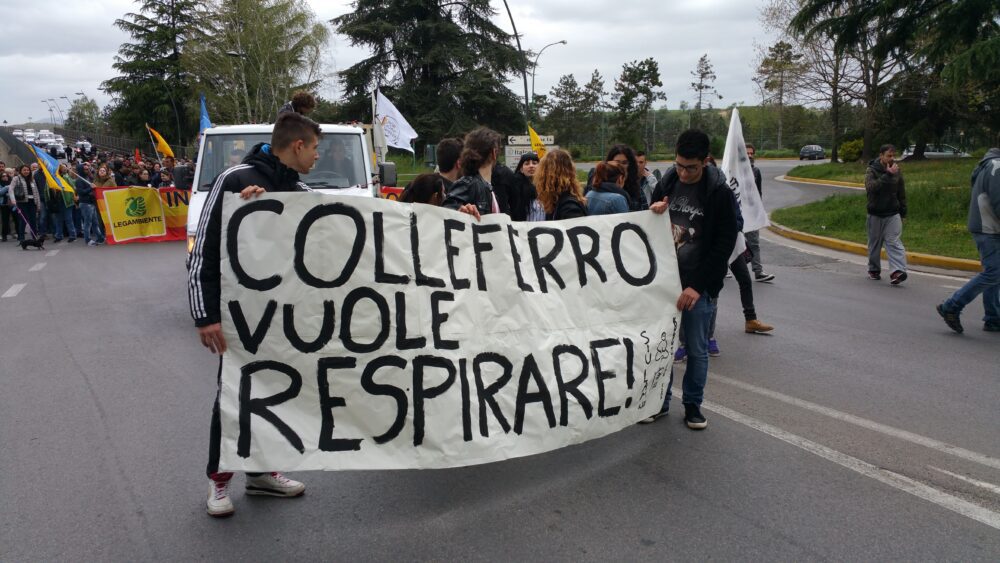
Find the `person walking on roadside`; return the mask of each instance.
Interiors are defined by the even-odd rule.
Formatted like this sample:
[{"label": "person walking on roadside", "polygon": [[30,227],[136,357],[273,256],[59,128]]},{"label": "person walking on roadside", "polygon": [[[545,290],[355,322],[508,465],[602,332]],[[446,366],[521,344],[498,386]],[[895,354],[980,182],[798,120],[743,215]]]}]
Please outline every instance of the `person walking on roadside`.
[{"label": "person walking on roadside", "polygon": [[958,333],[963,333],[960,317],[962,310],[981,293],[985,312],[983,331],[1000,332],[1000,148],[990,148],[973,173],[971,199],[968,218],[968,228],[976,243],[981,259],[982,271],[974,277],[948,299],[937,306],[937,310],[951,329]]},{"label": "person walking on roadside", "polygon": [[[292,192],[311,191],[300,179],[299,175],[308,173],[319,158],[318,148],[321,134],[320,126],[308,118],[296,112],[285,112],[279,116],[274,126],[270,144],[261,143],[253,147],[242,164],[230,168],[219,175],[209,193],[199,219],[197,238],[191,257],[188,283],[189,305],[202,344],[214,354],[220,355],[217,393],[212,415],[209,460],[206,472],[210,480],[207,509],[209,515],[215,517],[229,516],[234,512],[229,486],[233,473],[219,471],[221,432],[219,396],[222,370],[221,355],[228,349],[221,323],[221,258],[222,201],[224,193],[240,193],[244,199],[265,192]],[[264,473],[247,473],[246,494],[284,497],[295,497],[303,494],[306,486],[277,472]]]},{"label": "person walking on roadside", "polygon": [[636,151],[637,166],[640,179],[640,186],[641,192],[646,202],[647,206],[652,203],[652,193],[658,181],[657,177],[651,172],[647,166],[647,157],[645,151]]},{"label": "person walking on roadside", "polygon": [[[677,256],[682,292],[675,306],[681,313],[681,324],[685,329],[685,335],[680,344],[685,346],[689,357],[682,382],[685,422],[689,429],[700,430],[707,427],[707,421],[700,410],[708,374],[708,342],[711,320],[738,235],[737,206],[732,190],[728,187],[724,175],[716,168],[705,165],[711,145],[707,134],[699,130],[691,129],[681,133],[677,141],[675,166],[662,177],[653,193],[652,211],[659,214],[669,210]],[[661,412],[640,422],[651,423],[668,413],[673,375],[672,370]]]},{"label": "person walking on roadside", "polygon": [[870,162],[866,171],[865,186],[867,197],[868,272],[869,280],[881,280],[881,253],[883,245],[888,255],[891,285],[898,285],[907,279],[906,251],[901,241],[902,221],[906,217],[907,211],[904,179],[895,158],[896,148],[890,144],[880,146],[878,157]]},{"label": "person walking on roadside", "polygon": [[[751,254],[751,263],[755,281],[760,282],[769,282],[774,280],[775,276],[772,274],[764,271],[762,266],[759,241],[759,231],[744,232],[744,234],[747,246]],[[762,199],[762,173],[755,165],[755,155],[756,153],[754,145],[750,143],[746,143],[745,147],[747,152],[757,189]]]}]

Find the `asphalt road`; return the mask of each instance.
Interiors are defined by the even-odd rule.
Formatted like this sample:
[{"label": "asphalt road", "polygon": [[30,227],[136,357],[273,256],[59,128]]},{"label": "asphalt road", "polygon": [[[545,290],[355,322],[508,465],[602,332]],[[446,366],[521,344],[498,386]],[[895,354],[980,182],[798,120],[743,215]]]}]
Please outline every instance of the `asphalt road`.
[{"label": "asphalt road", "polygon": [[[723,354],[711,360],[706,400],[707,431],[690,432],[675,411],[654,425],[632,427],[600,440],[529,458],[453,470],[299,473],[309,489],[302,499],[245,498],[236,486],[236,516],[216,521],[205,515],[207,437],[217,360],[199,345],[187,311],[183,244],[88,248],[79,243],[50,245],[47,252],[24,252],[9,242],[0,246],[0,377],[0,561],[291,560],[796,560],[928,560],[995,561],[1000,559],[1000,374],[997,363],[1000,335],[981,332],[979,301],[965,313],[966,335],[951,334],[932,308],[963,281],[940,273],[914,274],[901,288],[867,280],[861,260],[789,244],[765,234],[762,254],[776,282],[754,285],[759,316],[778,327],[772,336],[744,335],[737,291],[731,279],[722,295],[717,334]],[[830,189],[768,181],[764,200],[772,207],[825,197]],[[781,174],[794,162],[762,162],[767,179]]]}]

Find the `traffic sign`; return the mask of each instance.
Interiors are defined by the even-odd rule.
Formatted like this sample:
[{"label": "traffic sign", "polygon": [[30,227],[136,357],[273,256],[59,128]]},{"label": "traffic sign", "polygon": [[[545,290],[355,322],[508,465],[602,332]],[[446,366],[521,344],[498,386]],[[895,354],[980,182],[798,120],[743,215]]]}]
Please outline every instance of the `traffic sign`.
[{"label": "traffic sign", "polygon": [[[531,145],[530,135],[510,135],[508,138],[508,144],[518,146]],[[545,145],[553,145],[555,142],[553,135],[539,135],[541,142]]]}]

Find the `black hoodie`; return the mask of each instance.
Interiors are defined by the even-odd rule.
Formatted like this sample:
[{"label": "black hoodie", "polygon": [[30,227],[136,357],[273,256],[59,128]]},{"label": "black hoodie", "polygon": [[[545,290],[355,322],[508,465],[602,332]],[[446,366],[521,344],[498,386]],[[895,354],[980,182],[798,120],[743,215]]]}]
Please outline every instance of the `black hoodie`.
[{"label": "black hoodie", "polygon": [[905,190],[905,185],[901,171],[891,175],[877,157],[870,162],[866,172],[865,185],[867,196],[867,210],[868,214],[879,217],[890,217],[897,214],[902,218],[907,217],[907,210]]},{"label": "black hoodie", "polygon": [[220,240],[223,193],[238,193],[248,186],[257,185],[270,192],[312,191],[299,178],[299,173],[283,164],[270,152],[270,145],[262,143],[253,147],[241,164],[227,169],[217,178],[208,194],[199,219],[195,243],[190,260],[188,287],[189,304],[196,326],[201,327],[221,322],[220,303],[221,284],[220,263]]}]

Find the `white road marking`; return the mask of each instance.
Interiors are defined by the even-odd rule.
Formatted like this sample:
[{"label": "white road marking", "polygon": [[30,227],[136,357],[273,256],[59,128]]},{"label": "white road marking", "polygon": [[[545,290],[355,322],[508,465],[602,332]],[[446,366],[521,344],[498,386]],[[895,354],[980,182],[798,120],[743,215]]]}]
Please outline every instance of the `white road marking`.
[{"label": "white road marking", "polygon": [[940,286],[943,288],[955,290],[961,289],[961,286],[955,286],[945,285]]},{"label": "white road marking", "polygon": [[993,468],[1000,469],[1000,459],[995,458],[965,449],[931,438],[916,434],[813,403],[730,378],[712,373],[711,377],[716,380],[801,408],[874,431],[937,451]]},{"label": "white road marking", "polygon": [[16,297],[23,288],[26,287],[26,284],[22,283],[20,284],[15,284],[8,289],[0,298],[9,298]]},{"label": "white road marking", "polygon": [[30,268],[29,271],[32,272],[39,271],[45,267],[47,263],[43,262],[41,263],[37,263]]},{"label": "white road marking", "polygon": [[968,477],[942,469],[932,466],[928,466],[929,468],[966,482],[989,491],[1000,496],[1000,486],[984,481],[982,481]]},{"label": "white road marking", "polygon": [[850,470],[974,520],[1000,531],[1000,513],[988,509],[955,496],[946,493],[907,477],[878,467],[859,459],[840,452],[727,408],[713,403],[706,402],[702,405],[713,412],[828,460]]},{"label": "white road marking", "polygon": [[61,251],[58,249],[53,249],[55,250],[51,250],[46,253],[46,257],[52,257],[58,254]]}]

